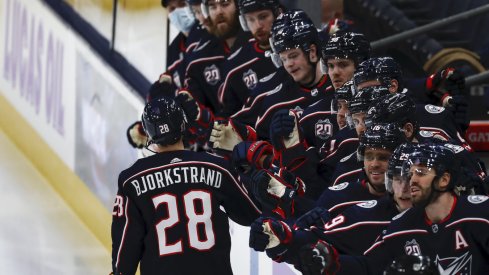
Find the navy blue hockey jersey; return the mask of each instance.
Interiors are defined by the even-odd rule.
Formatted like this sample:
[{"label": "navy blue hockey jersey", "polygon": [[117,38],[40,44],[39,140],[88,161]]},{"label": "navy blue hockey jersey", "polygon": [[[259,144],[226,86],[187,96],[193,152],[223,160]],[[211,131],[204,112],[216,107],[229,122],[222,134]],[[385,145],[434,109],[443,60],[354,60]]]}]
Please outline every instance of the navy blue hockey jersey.
[{"label": "navy blue hockey jersey", "polygon": [[241,109],[245,104],[252,91],[258,86],[260,80],[268,76],[277,70],[276,66],[272,62],[266,51],[260,49],[257,42],[253,39],[227,58],[222,66],[225,78],[222,84],[219,88],[219,100],[223,107],[222,113],[220,115],[224,117],[228,117]]},{"label": "navy blue hockey jersey", "polygon": [[120,173],[118,183],[118,191],[113,210],[112,235],[113,244],[112,249],[113,270],[125,274],[135,274],[139,261],[141,274],[232,274],[230,262],[230,241],[228,217],[242,225],[248,225],[259,216],[260,211],[253,203],[242,186],[229,171],[228,163],[222,159],[209,154],[186,151],[175,151],[162,153],[138,160],[129,168]]},{"label": "navy blue hockey jersey", "polygon": [[[307,107],[304,111],[300,119],[299,123],[303,131],[306,140],[309,146],[313,146],[317,148],[321,147],[326,141],[333,137],[334,134],[338,132],[339,128],[336,119],[336,114],[333,110],[332,105],[332,98],[328,97],[320,100]],[[333,93],[331,86],[326,89],[331,91]]]},{"label": "navy blue hockey jersey", "polygon": [[351,206],[337,216],[333,218],[322,228],[315,228],[311,230],[318,235],[320,239],[324,240],[332,244],[341,254],[354,255],[362,255],[377,239],[390,223],[391,219],[399,213],[391,196],[385,196],[377,200],[373,200],[367,201]]},{"label": "navy blue hockey jersey", "polygon": [[189,57],[191,61],[187,64],[185,74],[184,88],[188,90],[198,102],[211,109],[213,113],[218,113],[221,108],[218,98],[218,89],[224,78],[221,66],[227,56],[231,54],[250,40],[250,33],[239,32],[231,49],[225,43],[225,42],[219,39],[211,39],[204,43],[200,43],[193,51]]},{"label": "navy blue hockey jersey", "polygon": [[[361,174],[362,163],[356,163],[356,154],[359,142],[355,129],[345,127],[337,132],[337,133],[320,148],[319,152],[321,159],[318,170],[321,175],[327,181],[329,185],[333,185],[350,180],[354,177],[364,176]],[[347,162],[353,166],[337,165],[344,162]]]},{"label": "navy blue hockey jersey", "polygon": [[369,191],[366,180],[358,180],[354,182],[346,182],[340,183],[334,186],[329,187],[324,191],[316,202],[316,206],[322,207],[326,209],[330,212],[330,217],[334,217],[343,212],[346,208],[359,203],[370,200],[374,200],[379,199],[379,196],[371,194]]},{"label": "navy blue hockey jersey", "polygon": [[336,274],[381,274],[384,268],[395,258],[404,254],[410,255],[415,253],[428,256],[434,261],[441,274],[489,274],[489,197],[477,195],[456,197],[449,214],[446,218],[438,223],[432,223],[426,216],[424,208],[411,208],[394,217],[381,239],[370,247],[365,253],[367,257],[352,257],[344,256],[340,257],[340,271]]}]

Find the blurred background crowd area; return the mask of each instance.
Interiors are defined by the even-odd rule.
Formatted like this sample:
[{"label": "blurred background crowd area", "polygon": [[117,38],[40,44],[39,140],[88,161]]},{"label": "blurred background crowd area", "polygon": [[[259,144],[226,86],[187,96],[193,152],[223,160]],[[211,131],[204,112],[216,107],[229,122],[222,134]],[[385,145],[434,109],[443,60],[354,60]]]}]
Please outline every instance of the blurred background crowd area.
[{"label": "blurred background crowd area", "polygon": [[[305,10],[319,28],[327,24],[331,19],[338,18],[352,22],[353,28],[357,31],[365,34],[372,44],[375,55],[391,55],[402,65],[404,77],[413,77],[426,76],[447,65],[457,66],[460,59],[464,60],[466,76],[475,75],[489,68],[489,37],[483,34],[489,23],[489,11],[440,27],[435,27],[425,32],[395,41],[385,41],[385,39],[399,33],[437,22],[487,4],[487,0],[450,1],[438,0],[348,0],[283,0],[282,3],[288,8],[299,8]],[[161,7],[161,0],[65,0],[80,15],[111,43],[114,49],[124,57],[152,83],[166,69],[166,47],[179,32],[169,24],[167,11]],[[470,119],[475,120],[488,120],[489,96],[487,86],[482,85],[470,85],[471,100]]]}]

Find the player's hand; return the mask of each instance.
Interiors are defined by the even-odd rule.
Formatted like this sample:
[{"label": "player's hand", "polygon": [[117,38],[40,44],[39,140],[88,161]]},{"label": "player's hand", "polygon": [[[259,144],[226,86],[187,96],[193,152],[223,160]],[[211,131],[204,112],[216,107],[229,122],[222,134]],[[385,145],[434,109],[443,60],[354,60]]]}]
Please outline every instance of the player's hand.
[{"label": "player's hand", "polygon": [[254,196],[261,204],[263,211],[270,211],[284,218],[291,217],[294,213],[294,198],[299,195],[300,196],[304,195],[306,187],[302,180],[283,168],[275,169],[274,172],[267,170],[261,170],[257,171],[252,175],[251,184],[251,189]]},{"label": "player's hand", "polygon": [[426,88],[428,92],[429,97],[435,100],[438,104],[442,104],[444,98],[448,95],[465,95],[465,79],[464,74],[454,68],[448,67],[437,72],[428,77],[426,84]]},{"label": "player's hand", "polygon": [[280,261],[282,255],[287,252],[287,246],[293,239],[293,232],[285,222],[272,218],[260,217],[252,224],[250,234],[250,247],[251,247],[258,251],[262,251],[266,250],[268,256],[276,261]]},{"label": "player's hand", "polygon": [[198,104],[188,91],[182,90],[181,91],[180,90],[175,98],[175,99],[181,106],[185,113],[189,122],[191,122],[199,120],[201,116],[201,112]]},{"label": "player's hand", "polygon": [[325,271],[329,272],[336,267],[334,263],[337,259],[338,255],[335,249],[328,243],[321,240],[313,245],[306,245],[301,248],[299,254],[300,267],[302,274],[307,275],[320,275],[325,274]]},{"label": "player's hand", "polygon": [[278,150],[282,150],[290,147],[296,142],[299,137],[300,136],[292,132],[297,129],[297,119],[295,113],[291,111],[285,109],[276,112],[273,116],[270,126],[270,138],[274,148]]},{"label": "player's hand", "polygon": [[324,226],[330,219],[330,214],[328,210],[322,207],[315,207],[297,219],[294,226],[296,228],[307,229],[311,227],[311,226],[315,226],[319,228],[324,228]]},{"label": "player's hand", "polygon": [[146,146],[148,141],[148,137],[145,132],[143,128],[142,123],[141,121],[136,121],[127,128],[126,134],[128,141],[134,148],[138,148],[140,149]]},{"label": "player's hand", "polygon": [[244,141],[239,143],[234,147],[231,159],[232,161],[233,167],[238,173],[242,173],[246,174],[251,172],[252,169],[265,169],[269,168],[272,162],[273,158],[273,148],[271,144],[265,141],[256,141],[254,142]]},{"label": "player's hand", "polygon": [[250,127],[237,121],[229,119],[231,120],[225,121],[221,120],[215,121],[209,140],[212,144],[212,148],[231,152],[237,144],[245,140],[256,140],[256,135],[253,129]]}]

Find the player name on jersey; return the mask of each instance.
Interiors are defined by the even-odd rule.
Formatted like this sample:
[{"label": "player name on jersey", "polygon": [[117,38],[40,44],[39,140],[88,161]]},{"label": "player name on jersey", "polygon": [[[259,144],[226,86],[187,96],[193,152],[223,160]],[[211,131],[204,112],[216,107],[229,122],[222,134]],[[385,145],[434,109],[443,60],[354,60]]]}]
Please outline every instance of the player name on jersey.
[{"label": "player name on jersey", "polygon": [[202,183],[217,188],[221,188],[222,172],[203,167],[188,167],[184,166],[182,167],[175,167],[154,172],[153,173],[145,174],[129,182],[133,185],[138,196],[152,190],[159,188],[163,188],[173,184],[186,183],[194,184],[195,183]]}]

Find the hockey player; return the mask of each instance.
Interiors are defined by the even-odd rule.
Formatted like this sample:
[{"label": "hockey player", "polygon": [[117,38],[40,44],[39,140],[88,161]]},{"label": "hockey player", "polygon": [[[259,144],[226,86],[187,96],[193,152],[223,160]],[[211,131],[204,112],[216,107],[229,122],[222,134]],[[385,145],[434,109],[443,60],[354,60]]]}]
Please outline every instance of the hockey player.
[{"label": "hockey player", "polygon": [[[388,170],[386,174],[386,189],[389,195],[376,200],[371,200],[353,205],[334,218],[330,219],[326,210],[319,208],[314,209],[296,221],[293,231],[284,225],[271,218],[266,220],[262,219],[254,222],[251,229],[250,243],[255,250],[263,251],[269,243],[269,239],[279,239],[280,243],[273,250],[277,251],[286,251],[280,259],[298,265],[298,249],[306,243],[315,243],[319,239],[329,242],[342,254],[353,255],[360,255],[374,243],[376,239],[387,226],[393,217],[412,206],[410,199],[409,184],[401,179],[401,170],[406,157],[412,152],[414,147],[408,143],[398,146],[390,158]],[[280,236],[279,232],[288,230],[291,232],[288,242],[284,243]],[[265,222],[272,228],[272,232],[265,232],[258,227],[260,221]],[[267,254],[272,255],[269,250]],[[362,238],[358,238],[361,234]]]},{"label": "hockey player", "polygon": [[[333,186],[341,182],[352,181],[359,179],[363,179],[362,166],[362,162],[357,158],[355,141],[351,140],[346,140],[347,143],[336,149],[341,151],[339,153],[334,151],[322,159],[320,163],[320,170],[327,179],[329,179],[329,183]],[[361,89],[348,103],[348,115],[351,126],[356,130],[356,137],[361,137],[366,129],[364,121],[365,115],[369,107],[384,96],[389,94],[387,87],[378,86]],[[346,149],[350,150],[346,156],[339,158],[343,154],[347,153]]]},{"label": "hockey player", "polygon": [[273,23],[275,19],[282,11],[278,0],[239,0],[238,4],[240,15],[239,17],[242,29],[250,31],[253,36],[254,40],[251,40],[235,53],[227,58],[223,65],[223,71],[226,75],[224,80],[219,90],[219,99],[223,106],[223,110],[220,116],[224,117],[228,117],[240,110],[245,103],[250,94],[258,85],[261,80],[275,72],[277,68],[274,65],[270,57],[270,34]]},{"label": "hockey player", "polygon": [[[204,43],[199,43],[199,47],[195,49],[189,57],[191,60],[186,67],[184,86],[185,93],[189,95],[189,101],[194,100],[199,104],[201,109],[208,108],[212,114],[216,114],[221,109],[218,99],[218,88],[224,78],[221,66],[226,57],[245,44],[250,37],[249,33],[245,33],[240,27],[239,23],[237,3],[233,0],[204,0],[202,3],[202,11],[205,16],[208,17],[213,27],[213,34],[218,38]],[[190,120],[198,120],[200,117],[191,117]]]},{"label": "hockey player", "polygon": [[[429,104],[416,104],[416,111],[417,118],[421,131],[425,131],[440,135],[446,138],[457,140],[466,147],[470,148],[460,133],[461,125],[466,122],[467,109],[467,105],[463,96],[453,96],[453,106],[442,107]],[[402,72],[395,60],[390,57],[383,57],[379,58],[372,58],[363,62],[359,67],[354,76],[354,82],[357,88],[361,88],[378,85],[387,85],[392,93],[401,92],[406,93],[414,99],[412,92],[403,90],[404,85],[403,83]],[[439,82],[442,80],[438,80],[434,82]]]},{"label": "hockey player", "polygon": [[[256,119],[252,126],[241,127],[237,125],[238,120],[233,118],[229,123],[219,123],[215,125],[210,138],[214,148],[231,151],[236,144],[244,140],[253,140],[257,138],[269,140],[270,126],[273,115],[281,109],[287,110],[292,109],[301,114],[303,109],[319,99],[328,97],[332,99],[333,95],[332,91],[328,90],[328,78],[321,73],[319,66],[319,41],[316,27],[303,10],[292,10],[279,15],[272,27],[271,45],[274,52],[274,58],[277,62],[281,63],[293,80],[287,79],[272,90],[262,94],[254,99],[256,103],[248,110]],[[227,142],[225,137],[231,137],[235,141]]]},{"label": "hockey player", "polygon": [[[321,49],[321,61],[322,71],[327,73],[334,89],[336,90],[343,86],[347,80],[352,79],[356,66],[361,62],[370,56],[370,47],[369,43],[362,34],[347,32],[339,32],[332,35]],[[301,127],[308,145],[318,148],[338,133],[338,129],[345,126],[334,123],[335,112],[337,108],[335,100],[333,104],[330,100],[323,99],[310,107],[306,108],[300,122]]]},{"label": "hockey player", "polygon": [[173,99],[162,97],[146,104],[142,117],[144,128],[150,139],[148,148],[156,154],[138,160],[130,167],[120,173],[118,181],[118,190],[113,209],[112,236],[112,266],[114,274],[121,275],[135,274],[139,263],[141,275],[158,274],[232,274],[230,259],[231,242],[229,232],[228,217],[242,225],[248,225],[259,216],[260,211],[252,202],[243,188],[230,171],[228,163],[219,158],[206,153],[200,153],[184,150],[182,136],[186,126],[186,119],[182,110]]},{"label": "hockey player", "polygon": [[414,207],[394,217],[383,236],[367,250],[364,257],[339,256],[332,246],[323,242],[312,247],[305,247],[301,254],[301,262],[304,274],[380,274],[390,261],[402,255],[408,255],[419,254],[428,256],[436,262],[436,268],[442,273],[453,273],[486,274],[489,270],[489,264],[487,260],[489,253],[489,236],[487,232],[489,228],[489,197],[480,195],[462,195],[458,196],[453,192],[457,184],[458,170],[458,163],[453,151],[443,145],[421,145],[409,156],[403,169],[409,180],[411,197]]},{"label": "hockey player", "polygon": [[363,162],[363,173],[365,173],[365,179],[358,179],[352,182],[342,182],[326,189],[316,202],[316,206],[327,209],[333,218],[340,213],[348,206],[353,205],[361,201],[376,199],[385,194],[385,174],[387,170],[388,160],[395,148],[406,141],[405,137],[398,127],[392,124],[377,124],[370,127],[360,138],[360,144],[358,150],[359,160]]}]

